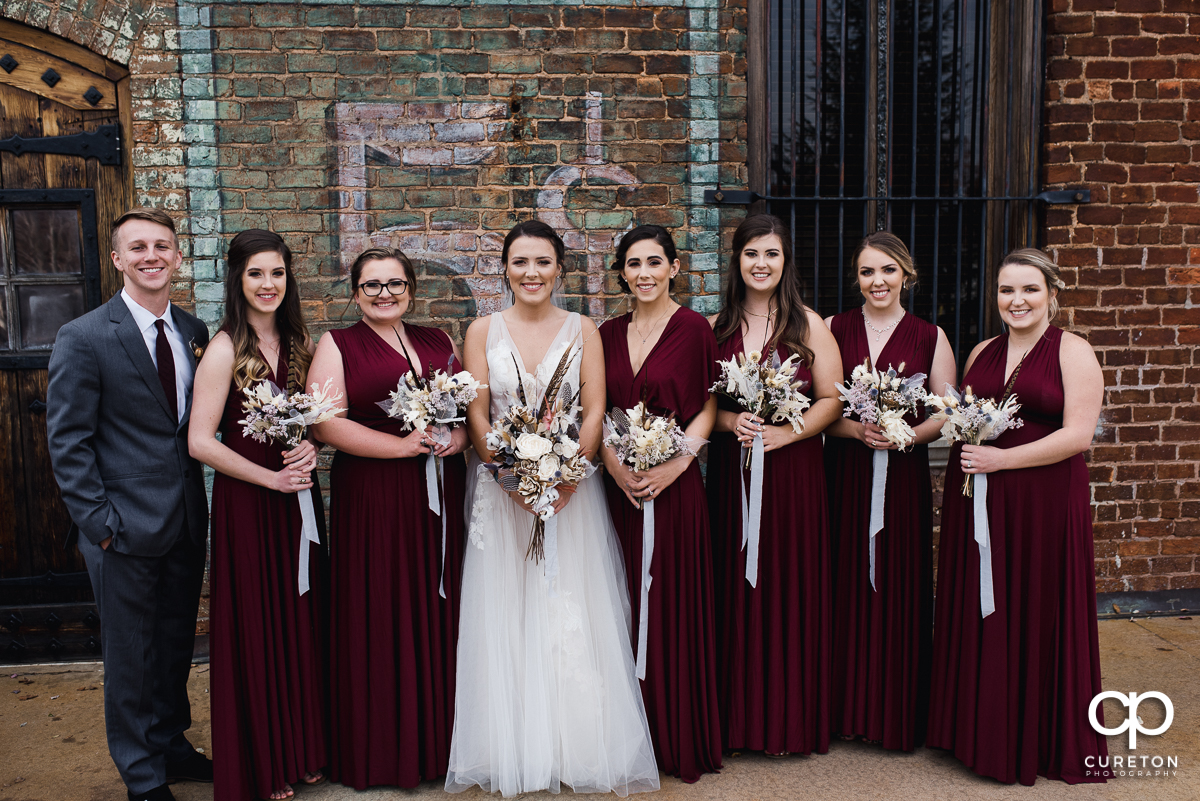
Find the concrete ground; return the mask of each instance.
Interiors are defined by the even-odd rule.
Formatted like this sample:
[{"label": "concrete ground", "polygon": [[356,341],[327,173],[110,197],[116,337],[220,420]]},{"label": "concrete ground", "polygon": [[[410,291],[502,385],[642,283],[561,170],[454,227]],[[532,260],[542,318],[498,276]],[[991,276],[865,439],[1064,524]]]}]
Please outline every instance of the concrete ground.
[{"label": "concrete ground", "polygon": [[[1139,735],[1136,752],[1129,752],[1127,734],[1108,738],[1111,755],[1177,756],[1179,766],[1171,775],[1125,776],[1103,785],[1070,786],[1040,778],[1033,787],[1009,786],[977,777],[944,752],[924,748],[912,754],[887,753],[861,743],[835,743],[827,755],[770,760],[758,754],[727,756],[722,774],[706,776],[691,786],[666,776],[656,797],[668,801],[731,799],[973,799],[1160,801],[1193,801],[1200,797],[1200,622],[1188,617],[1101,621],[1100,636],[1104,688],[1125,693],[1158,690],[1173,700],[1175,718],[1169,730],[1158,737]],[[106,750],[103,725],[100,666],[93,664],[3,668],[0,683],[0,800],[93,801],[124,798],[123,786]],[[416,789],[379,788],[362,793],[328,783],[320,787],[297,789],[296,801],[447,798],[440,783],[427,783]],[[194,667],[191,686],[194,720],[192,743],[208,749],[208,665]],[[207,801],[213,798],[211,785],[181,783],[172,788],[179,801]],[[1162,722],[1164,711],[1156,702],[1147,702],[1138,710],[1148,730]],[[1126,718],[1123,707],[1106,700],[1106,719],[1111,728]],[[463,793],[462,799],[486,797],[481,791]],[[523,797],[550,799],[550,794],[540,793]]]}]

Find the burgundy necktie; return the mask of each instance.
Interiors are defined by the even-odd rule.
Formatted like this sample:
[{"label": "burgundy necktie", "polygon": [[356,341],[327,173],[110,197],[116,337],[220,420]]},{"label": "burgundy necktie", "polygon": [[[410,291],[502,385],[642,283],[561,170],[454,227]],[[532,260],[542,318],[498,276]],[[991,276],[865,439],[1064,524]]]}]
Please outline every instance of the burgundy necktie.
[{"label": "burgundy necktie", "polygon": [[178,412],[175,365],[172,349],[165,330],[165,322],[159,318],[155,323],[157,329],[156,350],[157,369],[160,381],[167,398],[169,407],[174,419],[178,420]]}]

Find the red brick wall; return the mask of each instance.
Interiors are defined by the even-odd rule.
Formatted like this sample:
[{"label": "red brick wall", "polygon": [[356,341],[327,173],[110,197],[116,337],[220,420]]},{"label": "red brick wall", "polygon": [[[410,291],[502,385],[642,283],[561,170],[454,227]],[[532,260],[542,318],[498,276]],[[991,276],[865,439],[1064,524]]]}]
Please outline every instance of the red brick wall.
[{"label": "red brick wall", "polygon": [[1200,164],[1200,8],[1197,0],[1052,0],[1048,3],[1047,80],[1044,137],[1044,178],[1049,187],[1086,186],[1093,192],[1091,204],[1047,210],[1046,245],[1065,272],[1062,324],[1088,338],[1097,351],[1106,378],[1105,405],[1090,461],[1095,521],[1097,590],[1159,590],[1200,587],[1200,479],[1200,405],[1196,405],[1200,368]]}]

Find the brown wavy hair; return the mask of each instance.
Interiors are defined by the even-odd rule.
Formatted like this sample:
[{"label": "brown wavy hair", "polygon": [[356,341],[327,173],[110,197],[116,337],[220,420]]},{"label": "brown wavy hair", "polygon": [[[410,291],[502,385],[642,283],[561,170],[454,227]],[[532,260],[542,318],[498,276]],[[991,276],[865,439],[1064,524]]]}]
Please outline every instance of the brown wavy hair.
[{"label": "brown wavy hair", "polygon": [[888,231],[877,231],[863,238],[850,261],[852,282],[857,288],[858,280],[859,259],[865,249],[869,248],[882,252],[894,261],[901,270],[904,277],[904,290],[916,285],[918,276],[914,261],[906,245],[899,237]]},{"label": "brown wavy hair", "polygon": [[766,352],[770,352],[783,345],[789,352],[799,354],[805,363],[811,367],[814,355],[806,343],[809,324],[806,314],[809,309],[803,300],[800,275],[793,258],[790,235],[784,223],[777,216],[766,214],[754,214],[744,219],[734,233],[729,269],[729,276],[722,293],[722,307],[717,317],[714,329],[718,343],[724,343],[738,331],[745,317],[744,306],[746,287],[740,268],[741,254],[747,243],[757,238],[774,234],[780,239],[784,262],[780,281],[772,297],[776,309],[775,326]]},{"label": "brown wavy hair", "polygon": [[311,339],[302,315],[298,285],[293,272],[291,251],[279,235],[263,229],[248,229],[237,234],[230,243],[227,256],[227,273],[225,285],[225,316],[220,327],[231,337],[235,352],[233,373],[235,384],[240,390],[270,376],[270,368],[261,357],[257,332],[247,319],[247,304],[242,286],[243,276],[252,256],[265,252],[278,253],[284,261],[286,275],[283,301],[275,313],[275,327],[288,351],[288,393],[303,391],[312,357],[309,351]]}]

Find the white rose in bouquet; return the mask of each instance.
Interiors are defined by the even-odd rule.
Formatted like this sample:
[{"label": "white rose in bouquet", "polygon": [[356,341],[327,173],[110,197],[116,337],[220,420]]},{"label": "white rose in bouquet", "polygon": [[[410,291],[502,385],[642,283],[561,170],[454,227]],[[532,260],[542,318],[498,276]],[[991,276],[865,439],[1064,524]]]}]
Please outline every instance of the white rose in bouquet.
[{"label": "white rose in bouquet", "polygon": [[516,454],[520,459],[533,461],[537,460],[551,452],[553,445],[549,440],[531,433],[523,433],[516,439]]},{"label": "white rose in bouquet", "polygon": [[551,453],[542,457],[538,466],[538,478],[547,483],[556,477],[555,476],[560,467],[560,462],[557,456]]},{"label": "white rose in bouquet", "polygon": [[578,453],[580,445],[577,441],[569,439],[562,439],[554,445],[554,452],[565,459],[571,459]]}]

